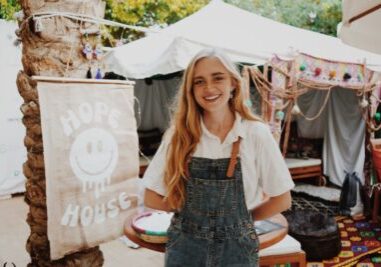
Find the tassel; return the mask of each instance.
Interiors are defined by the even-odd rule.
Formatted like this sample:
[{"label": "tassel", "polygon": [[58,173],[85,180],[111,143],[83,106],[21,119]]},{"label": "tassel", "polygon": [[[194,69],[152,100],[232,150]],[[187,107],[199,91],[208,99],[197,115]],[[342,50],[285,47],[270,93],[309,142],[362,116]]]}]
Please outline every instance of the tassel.
[{"label": "tassel", "polygon": [[102,74],[100,68],[98,68],[96,74],[95,79],[102,79]]},{"label": "tassel", "polygon": [[298,115],[302,112],[301,111],[298,105],[297,106],[296,102],[291,111],[292,116],[293,115]]},{"label": "tassel", "polygon": [[365,108],[369,106],[369,102],[364,98],[363,97],[360,103],[360,107],[362,108]]},{"label": "tassel", "polygon": [[87,71],[86,76],[87,79],[91,79],[92,78],[91,67],[89,67]]}]

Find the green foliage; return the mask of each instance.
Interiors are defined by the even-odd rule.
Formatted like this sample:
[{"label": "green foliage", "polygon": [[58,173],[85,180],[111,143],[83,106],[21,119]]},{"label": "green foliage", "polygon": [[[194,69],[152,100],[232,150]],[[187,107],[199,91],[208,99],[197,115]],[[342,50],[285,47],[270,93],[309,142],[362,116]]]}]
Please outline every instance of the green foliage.
[{"label": "green foliage", "polygon": [[[223,0],[226,2],[255,13],[290,25],[331,35],[336,37],[336,29],[337,25],[341,20],[341,0]],[[174,23],[195,12],[208,3],[210,0],[104,0],[106,3],[106,19],[120,22],[125,24],[149,27],[154,25],[165,26]],[[13,19],[13,14],[21,8],[16,0],[0,0],[0,18],[8,20]],[[142,33],[128,30],[124,31],[116,27],[107,29],[112,34],[107,37],[113,39],[118,39],[122,37],[129,41],[142,37]],[[313,14],[317,15],[313,19]]]},{"label": "green foliage", "polygon": [[[106,0],[106,18],[111,20],[120,22],[125,24],[149,27],[154,25],[165,26],[174,23],[183,18],[197,11],[209,1],[207,0],[123,0]],[[129,31],[124,32],[119,29],[113,29],[112,34],[118,39],[122,35],[129,41],[139,38],[142,34],[137,32]]]},{"label": "green foliage", "polygon": [[294,26],[334,36],[336,36],[336,28],[342,17],[341,10],[341,0],[227,0],[225,1],[247,10],[271,19]]},{"label": "green foliage", "polygon": [[20,7],[16,0],[0,0],[0,19],[11,20],[13,19],[13,15],[15,12],[20,10]]}]

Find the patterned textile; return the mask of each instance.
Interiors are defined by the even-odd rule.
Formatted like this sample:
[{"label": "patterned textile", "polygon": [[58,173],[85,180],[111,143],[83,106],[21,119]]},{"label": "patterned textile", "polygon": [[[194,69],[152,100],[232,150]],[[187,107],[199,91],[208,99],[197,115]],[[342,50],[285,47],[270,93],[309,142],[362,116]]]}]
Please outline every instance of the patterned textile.
[{"label": "patterned textile", "polygon": [[347,267],[351,266],[366,267],[381,267],[381,225],[376,223],[372,223],[362,219],[358,219],[358,220],[346,217],[337,217],[338,226],[340,230],[342,249],[338,256],[337,256],[332,259],[321,262],[309,262],[307,266],[310,267]]},{"label": "patterned textile", "polygon": [[[347,217],[339,216],[338,202],[328,201],[302,193],[292,192],[292,206],[291,210],[309,209],[316,210],[336,216],[341,237],[342,249],[340,253],[332,259],[326,260],[322,262],[308,262],[307,267],[348,267],[352,266],[361,267],[381,267],[381,224],[373,223],[363,219],[355,219]],[[298,266],[294,264],[286,263],[278,266]]]},{"label": "patterned textile", "polygon": [[[321,212],[328,213],[336,216],[341,237],[342,249],[340,253],[332,259],[326,260],[322,262],[308,262],[307,267],[349,267],[353,266],[360,267],[381,267],[381,224],[370,222],[362,218],[360,219],[355,219],[343,216],[339,216],[338,202],[328,201],[302,193],[292,192],[292,206],[291,210],[308,209],[318,210]],[[297,266],[296,264],[287,263],[276,265],[280,267]]]}]

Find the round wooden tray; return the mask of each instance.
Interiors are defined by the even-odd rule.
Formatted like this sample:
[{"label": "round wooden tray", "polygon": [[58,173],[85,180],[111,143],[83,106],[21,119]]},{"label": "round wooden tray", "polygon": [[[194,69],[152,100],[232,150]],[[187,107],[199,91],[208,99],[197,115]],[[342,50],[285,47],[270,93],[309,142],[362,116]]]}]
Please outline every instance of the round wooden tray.
[{"label": "round wooden tray", "polygon": [[[278,230],[273,231],[259,236],[260,249],[263,249],[272,245],[280,241],[287,235],[288,229],[288,224],[286,218],[282,214],[278,214],[268,219],[275,223],[285,226]],[[161,252],[165,252],[165,243],[157,243],[147,242],[141,239],[132,227],[133,220],[136,216],[136,213],[126,219],[124,227],[124,233],[129,239],[142,247],[156,251]]]}]

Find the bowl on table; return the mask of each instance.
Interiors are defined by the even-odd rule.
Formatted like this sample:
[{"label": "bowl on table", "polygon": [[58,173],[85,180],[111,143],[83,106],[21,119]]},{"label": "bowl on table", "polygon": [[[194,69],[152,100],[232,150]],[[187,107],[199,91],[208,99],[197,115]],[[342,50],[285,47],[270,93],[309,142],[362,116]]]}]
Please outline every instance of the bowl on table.
[{"label": "bowl on table", "polygon": [[137,215],[133,219],[131,226],[134,231],[139,238],[146,242],[160,244],[166,243],[168,241],[167,230],[170,224],[173,213],[171,213],[160,211],[149,211]]}]

